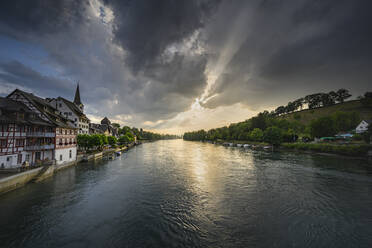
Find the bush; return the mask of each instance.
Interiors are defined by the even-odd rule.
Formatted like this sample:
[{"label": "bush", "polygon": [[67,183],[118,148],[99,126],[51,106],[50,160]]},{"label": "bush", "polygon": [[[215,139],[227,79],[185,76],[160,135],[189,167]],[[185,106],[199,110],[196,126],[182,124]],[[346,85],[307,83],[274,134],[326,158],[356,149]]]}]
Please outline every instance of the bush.
[{"label": "bush", "polygon": [[352,139],[357,141],[361,141],[363,138],[361,134],[354,134],[352,138]]},{"label": "bush", "polygon": [[282,147],[290,149],[305,150],[319,152],[334,153],[342,155],[357,156],[362,156],[366,155],[371,146],[367,145],[340,145],[324,144],[320,144],[298,143],[284,143],[283,142]]}]

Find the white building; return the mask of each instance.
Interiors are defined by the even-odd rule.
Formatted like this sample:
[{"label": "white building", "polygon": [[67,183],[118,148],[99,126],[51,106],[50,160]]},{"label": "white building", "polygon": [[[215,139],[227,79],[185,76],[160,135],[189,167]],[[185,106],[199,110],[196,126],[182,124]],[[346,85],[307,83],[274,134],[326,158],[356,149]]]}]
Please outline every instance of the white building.
[{"label": "white building", "polygon": [[371,121],[366,120],[362,120],[358,126],[356,128],[356,133],[362,133],[368,130],[369,126],[371,123]]},{"label": "white building", "polygon": [[47,99],[51,106],[52,106],[57,109],[60,113],[62,115],[73,123],[74,127],[78,128],[78,133],[81,134],[89,134],[89,125],[90,121],[88,117],[83,113],[84,109],[84,105],[81,103],[80,96],[79,85],[77,85],[77,88],[75,93],[74,102],[72,102],[66,99],[61,97],[49,99]]}]

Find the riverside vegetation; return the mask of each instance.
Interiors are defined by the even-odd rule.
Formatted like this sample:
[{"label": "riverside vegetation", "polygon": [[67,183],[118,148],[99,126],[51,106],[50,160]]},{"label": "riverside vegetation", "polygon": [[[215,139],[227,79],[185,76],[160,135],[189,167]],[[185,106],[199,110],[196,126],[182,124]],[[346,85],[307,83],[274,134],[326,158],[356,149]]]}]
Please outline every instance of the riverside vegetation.
[{"label": "riverside vegetation", "polygon": [[[222,141],[261,143],[289,149],[308,150],[320,152],[328,152],[347,155],[365,155],[370,148],[371,128],[366,132],[362,134],[354,134],[352,139],[344,140],[340,142],[322,143],[307,143],[315,138],[332,137],[338,133],[355,132],[355,127],[359,124],[362,119],[372,119],[372,92],[367,92],[357,100],[353,100],[353,106],[360,106],[357,108],[342,108],[343,104],[349,106],[349,102],[343,102],[352,95],[345,89],[341,89],[336,92],[312,94],[289,103],[286,107],[282,106],[271,112],[265,111],[245,121],[231,124],[228,126],[207,130],[209,131],[202,130],[184,133],[183,139],[195,141],[212,141],[217,142]],[[306,120],[301,120],[302,111],[306,111]],[[328,107],[338,109],[335,111],[327,111]],[[308,109],[302,110],[305,105]]]},{"label": "riverside vegetation", "polygon": [[120,125],[116,123],[111,124],[118,129],[119,139],[114,136],[107,136],[103,134],[79,134],[77,137],[77,143],[80,148],[87,151],[91,151],[102,150],[105,145],[109,145],[112,147],[118,147],[116,146],[122,147],[126,144],[133,143],[136,136],[138,141],[153,141],[163,139],[175,139],[180,137],[176,135],[165,134],[161,134],[145,131],[141,128],[142,129],[134,128],[136,127],[131,128],[127,126],[120,127]]}]

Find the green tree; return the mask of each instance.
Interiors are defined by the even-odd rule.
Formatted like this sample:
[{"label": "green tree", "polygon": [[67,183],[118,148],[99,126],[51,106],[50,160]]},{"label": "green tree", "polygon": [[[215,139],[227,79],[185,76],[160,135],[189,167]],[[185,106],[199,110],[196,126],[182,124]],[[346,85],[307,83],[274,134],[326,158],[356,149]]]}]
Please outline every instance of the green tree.
[{"label": "green tree", "polygon": [[348,90],[341,88],[343,89],[339,89],[336,93],[337,95],[336,100],[341,103],[348,98],[352,96],[349,92]]},{"label": "green tree", "polygon": [[119,143],[124,144],[129,143],[130,142],[130,138],[126,135],[123,135],[119,137]]},{"label": "green tree", "polygon": [[263,132],[262,130],[258,128],[254,128],[249,134],[249,139],[253,141],[261,142],[263,139]]},{"label": "green tree", "polygon": [[280,128],[273,126],[268,128],[264,131],[264,133],[263,138],[265,142],[266,142],[272,145],[279,145],[282,141],[282,131]]},{"label": "green tree", "polygon": [[316,137],[318,138],[323,137],[327,137],[335,135],[337,133],[333,119],[331,117],[327,116],[328,117],[322,117],[311,121],[310,126],[310,133],[312,137]]},{"label": "green tree", "polygon": [[332,118],[334,122],[335,132],[349,131],[353,129],[359,124],[361,120],[359,115],[357,112],[353,112],[351,113],[338,111],[331,115]]},{"label": "green tree", "polygon": [[90,136],[87,134],[78,134],[77,137],[77,143],[79,147],[86,149],[89,147],[89,142]]},{"label": "green tree", "polygon": [[117,138],[114,136],[109,136],[107,137],[108,141],[108,144],[112,146],[115,145],[116,145],[117,141]]},{"label": "green tree", "polygon": [[101,140],[100,134],[92,134],[94,135],[90,135],[89,142],[89,147],[93,148],[94,147],[99,148],[97,149],[101,149],[103,145],[102,138]]}]

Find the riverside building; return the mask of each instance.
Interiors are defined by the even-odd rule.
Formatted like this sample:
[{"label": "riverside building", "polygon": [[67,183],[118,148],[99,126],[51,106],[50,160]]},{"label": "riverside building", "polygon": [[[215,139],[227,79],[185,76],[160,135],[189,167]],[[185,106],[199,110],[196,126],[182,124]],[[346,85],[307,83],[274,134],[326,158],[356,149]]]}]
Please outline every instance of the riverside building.
[{"label": "riverside building", "polygon": [[15,168],[19,167],[26,162],[31,165],[42,161],[51,161],[54,159],[55,137],[54,126],[48,122],[44,121],[39,117],[24,104],[20,102],[11,99],[0,97],[0,168],[3,169]]},{"label": "riverside building", "polygon": [[84,106],[81,101],[80,96],[79,84],[77,86],[75,94],[74,101],[72,102],[62,97],[54,98],[48,98],[46,99],[50,104],[51,105],[59,111],[59,114],[70,120],[75,128],[78,128],[78,133],[81,134],[89,134],[89,127],[90,121],[88,117],[84,114]]},{"label": "riverside building", "polygon": [[76,138],[78,130],[71,121],[67,118],[61,115],[59,110],[53,107],[49,102],[44,99],[29,93],[16,89],[10,94],[6,98],[23,103],[25,105],[41,119],[53,126],[52,132],[54,133],[54,145],[49,147],[52,153],[52,159],[55,160],[56,164],[61,164],[75,161],[77,153]]}]

